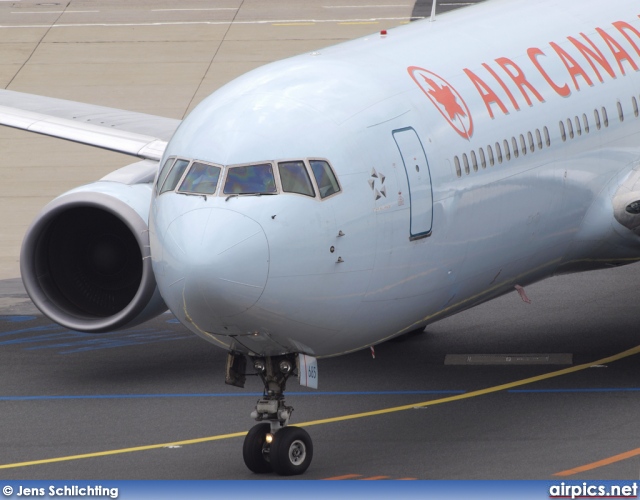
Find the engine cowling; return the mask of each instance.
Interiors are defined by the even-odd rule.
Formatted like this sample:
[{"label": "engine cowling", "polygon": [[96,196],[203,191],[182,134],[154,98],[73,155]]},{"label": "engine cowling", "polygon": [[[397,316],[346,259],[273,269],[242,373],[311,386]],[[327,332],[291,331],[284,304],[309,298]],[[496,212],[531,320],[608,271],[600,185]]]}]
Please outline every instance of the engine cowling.
[{"label": "engine cowling", "polygon": [[21,275],[27,292],[36,306],[53,321],[73,330],[96,333],[134,326],[162,313],[167,309],[158,291],[151,263],[147,222],[152,190],[150,183],[131,185],[103,180],[70,191],[58,197],[46,206],[29,228],[23,241],[20,261]]}]

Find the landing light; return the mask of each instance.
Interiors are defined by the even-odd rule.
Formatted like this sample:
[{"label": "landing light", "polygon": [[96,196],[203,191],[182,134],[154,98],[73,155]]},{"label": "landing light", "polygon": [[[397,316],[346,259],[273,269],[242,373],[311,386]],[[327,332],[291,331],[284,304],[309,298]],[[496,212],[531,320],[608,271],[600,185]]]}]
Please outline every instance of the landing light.
[{"label": "landing light", "polygon": [[269,434],[266,434],[265,440],[267,444],[271,444],[273,440],[273,435],[271,433],[267,433]]},{"label": "landing light", "polygon": [[286,374],[290,372],[292,368],[291,363],[288,361],[284,360],[280,362],[279,367],[282,373]]}]

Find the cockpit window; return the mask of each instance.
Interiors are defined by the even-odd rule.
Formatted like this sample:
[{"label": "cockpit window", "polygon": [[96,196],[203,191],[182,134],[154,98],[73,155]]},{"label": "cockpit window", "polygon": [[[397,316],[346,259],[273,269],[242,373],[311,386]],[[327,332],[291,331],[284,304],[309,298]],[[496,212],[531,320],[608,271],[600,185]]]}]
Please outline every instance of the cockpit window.
[{"label": "cockpit window", "polygon": [[313,197],[315,197],[315,193],[305,165],[303,161],[291,161],[279,163],[278,165],[283,192],[296,193]]},{"label": "cockpit window", "polygon": [[221,168],[219,167],[198,162],[194,162],[185,177],[178,190],[179,192],[201,194],[214,194],[216,190],[221,171]]},{"label": "cockpit window", "polygon": [[166,179],[160,190],[160,194],[165,192],[174,190],[182,176],[185,170],[189,163],[189,160],[178,159],[169,173],[166,177]]},{"label": "cockpit window", "polygon": [[175,160],[175,159],[176,158],[172,157],[168,159],[167,159],[160,172],[156,186],[156,192],[160,191],[159,190],[159,187],[163,184],[169,171]]},{"label": "cockpit window", "polygon": [[[233,166],[216,165],[199,160],[193,160],[172,156],[166,160],[158,174],[155,191],[158,195],[172,190],[182,194],[205,195],[246,195],[277,194],[281,191],[287,193],[293,193],[316,198],[316,193],[320,193],[320,198],[324,199],[340,192],[341,188],[336,176],[327,160],[315,159],[300,159],[267,161],[251,165]],[[219,183],[224,183],[223,193],[218,193],[217,188]],[[280,185],[275,181],[278,174]],[[309,171],[310,166],[313,177]]]},{"label": "cockpit window", "polygon": [[340,191],[340,188],[332,169],[326,161],[318,160],[310,160],[310,164],[314,175],[316,179],[320,193],[322,199]]},{"label": "cockpit window", "polygon": [[224,194],[277,194],[276,185],[272,166],[269,162],[265,164],[242,166],[229,168],[224,188]]}]

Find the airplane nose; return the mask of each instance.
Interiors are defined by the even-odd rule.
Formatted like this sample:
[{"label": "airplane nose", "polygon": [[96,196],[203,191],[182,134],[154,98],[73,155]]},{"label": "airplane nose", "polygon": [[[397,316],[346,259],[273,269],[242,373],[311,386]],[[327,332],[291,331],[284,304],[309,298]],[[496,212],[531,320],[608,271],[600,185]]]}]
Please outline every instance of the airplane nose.
[{"label": "airplane nose", "polygon": [[174,312],[181,311],[185,317],[203,329],[210,330],[220,325],[221,320],[244,312],[256,303],[264,290],[269,270],[269,250],[266,235],[258,222],[240,213],[220,208],[204,208],[190,211],[178,217],[167,228],[164,253],[165,265],[174,284],[171,294]]}]

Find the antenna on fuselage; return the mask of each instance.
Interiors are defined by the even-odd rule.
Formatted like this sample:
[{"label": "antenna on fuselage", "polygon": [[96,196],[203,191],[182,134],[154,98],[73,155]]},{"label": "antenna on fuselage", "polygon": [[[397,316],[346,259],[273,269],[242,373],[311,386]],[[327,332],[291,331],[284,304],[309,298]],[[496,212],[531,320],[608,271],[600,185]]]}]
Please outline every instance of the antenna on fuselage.
[{"label": "antenna on fuselage", "polygon": [[430,22],[436,21],[435,20],[436,8],[437,0],[433,0],[431,13]]}]

